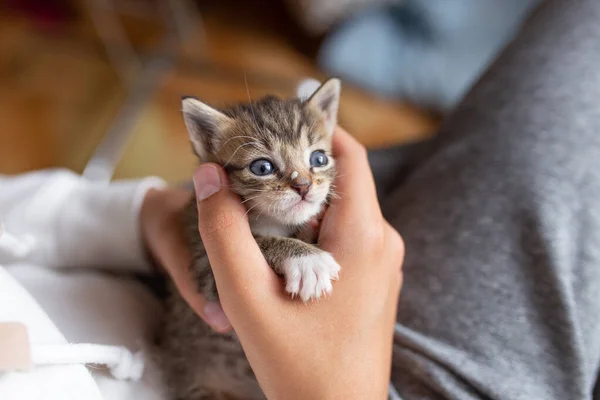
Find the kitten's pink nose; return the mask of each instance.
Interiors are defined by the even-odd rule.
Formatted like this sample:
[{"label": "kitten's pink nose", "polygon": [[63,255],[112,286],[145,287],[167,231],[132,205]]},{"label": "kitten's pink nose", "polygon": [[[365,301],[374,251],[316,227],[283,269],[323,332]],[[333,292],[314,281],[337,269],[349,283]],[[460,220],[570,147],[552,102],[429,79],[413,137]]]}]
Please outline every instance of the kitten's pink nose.
[{"label": "kitten's pink nose", "polygon": [[291,183],[291,187],[304,199],[308,192],[309,192],[311,184],[310,180],[305,178],[297,178]]}]

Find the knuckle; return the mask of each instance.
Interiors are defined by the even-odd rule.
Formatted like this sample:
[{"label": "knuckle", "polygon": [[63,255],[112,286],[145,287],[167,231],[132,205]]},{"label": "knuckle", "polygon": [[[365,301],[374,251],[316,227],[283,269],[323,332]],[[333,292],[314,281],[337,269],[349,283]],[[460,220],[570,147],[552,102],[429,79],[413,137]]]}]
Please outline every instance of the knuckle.
[{"label": "knuckle", "polygon": [[403,239],[399,233],[393,228],[389,227],[389,239],[390,243],[389,247],[394,259],[398,260],[401,262],[403,261],[405,252],[405,244]]},{"label": "knuckle", "polygon": [[405,243],[403,239],[400,235],[396,230],[392,230],[391,236],[392,238],[392,247],[395,251],[395,254],[401,257],[403,257],[403,256],[405,252]]},{"label": "knuckle", "polygon": [[375,253],[379,253],[384,249],[386,244],[385,241],[384,231],[379,225],[375,223],[370,226],[363,231],[362,240],[363,246],[369,251]]},{"label": "knuckle", "polygon": [[399,269],[392,274],[392,285],[393,293],[397,296],[400,292],[403,285],[403,270]]},{"label": "knuckle", "polygon": [[398,235],[398,240],[393,243],[391,251],[390,258],[391,262],[390,263],[392,275],[394,277],[398,277],[400,284],[402,280],[403,269],[404,259],[404,251],[403,242]]}]

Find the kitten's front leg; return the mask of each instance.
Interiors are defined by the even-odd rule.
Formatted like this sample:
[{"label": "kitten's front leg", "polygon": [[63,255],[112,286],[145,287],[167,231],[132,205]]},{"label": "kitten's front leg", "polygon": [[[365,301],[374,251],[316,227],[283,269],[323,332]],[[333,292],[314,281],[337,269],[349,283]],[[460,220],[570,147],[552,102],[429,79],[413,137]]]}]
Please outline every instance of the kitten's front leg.
[{"label": "kitten's front leg", "polygon": [[270,237],[256,237],[257,242],[266,260],[276,273],[283,275],[286,281],[286,291],[295,296],[297,295],[305,302],[311,299],[317,299],[323,295],[331,293],[332,289],[331,281],[337,279],[341,268],[330,253],[324,251],[313,245],[292,238]]}]

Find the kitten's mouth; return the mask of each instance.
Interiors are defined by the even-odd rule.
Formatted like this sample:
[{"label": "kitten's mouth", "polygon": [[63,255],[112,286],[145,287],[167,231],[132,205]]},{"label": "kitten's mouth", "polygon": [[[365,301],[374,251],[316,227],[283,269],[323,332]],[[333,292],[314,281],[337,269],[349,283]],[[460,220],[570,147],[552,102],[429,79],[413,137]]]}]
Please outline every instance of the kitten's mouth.
[{"label": "kitten's mouth", "polygon": [[312,216],[317,215],[321,207],[322,201],[319,196],[310,196],[312,197],[302,199],[297,197],[293,199],[289,199],[287,204],[280,204],[273,216],[275,219],[283,221],[286,224],[296,225],[306,223]]},{"label": "kitten's mouth", "polygon": [[292,205],[291,209],[293,210],[306,205],[312,204],[314,202],[311,200],[309,200],[305,198],[300,198],[296,203]]},{"label": "kitten's mouth", "polygon": [[289,207],[288,212],[292,212],[292,213],[308,211],[308,209],[314,207],[316,203],[315,199],[300,198],[293,204]]}]

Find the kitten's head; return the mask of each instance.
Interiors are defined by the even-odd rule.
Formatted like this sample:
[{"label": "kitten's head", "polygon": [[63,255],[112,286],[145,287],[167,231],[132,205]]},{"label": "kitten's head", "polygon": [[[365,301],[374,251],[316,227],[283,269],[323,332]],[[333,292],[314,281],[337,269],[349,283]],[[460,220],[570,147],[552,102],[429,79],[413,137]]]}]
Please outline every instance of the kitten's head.
[{"label": "kitten's head", "polygon": [[183,98],[183,115],[195,151],[201,160],[221,164],[228,173],[232,190],[241,196],[247,207],[253,215],[264,215],[286,225],[298,225],[306,222],[320,211],[330,192],[335,173],[335,164],[331,152],[331,140],[336,123],[340,92],[340,82],[336,79],[329,79],[306,101],[298,99],[282,100],[272,97],[267,97],[254,102],[219,111],[194,98]]}]

